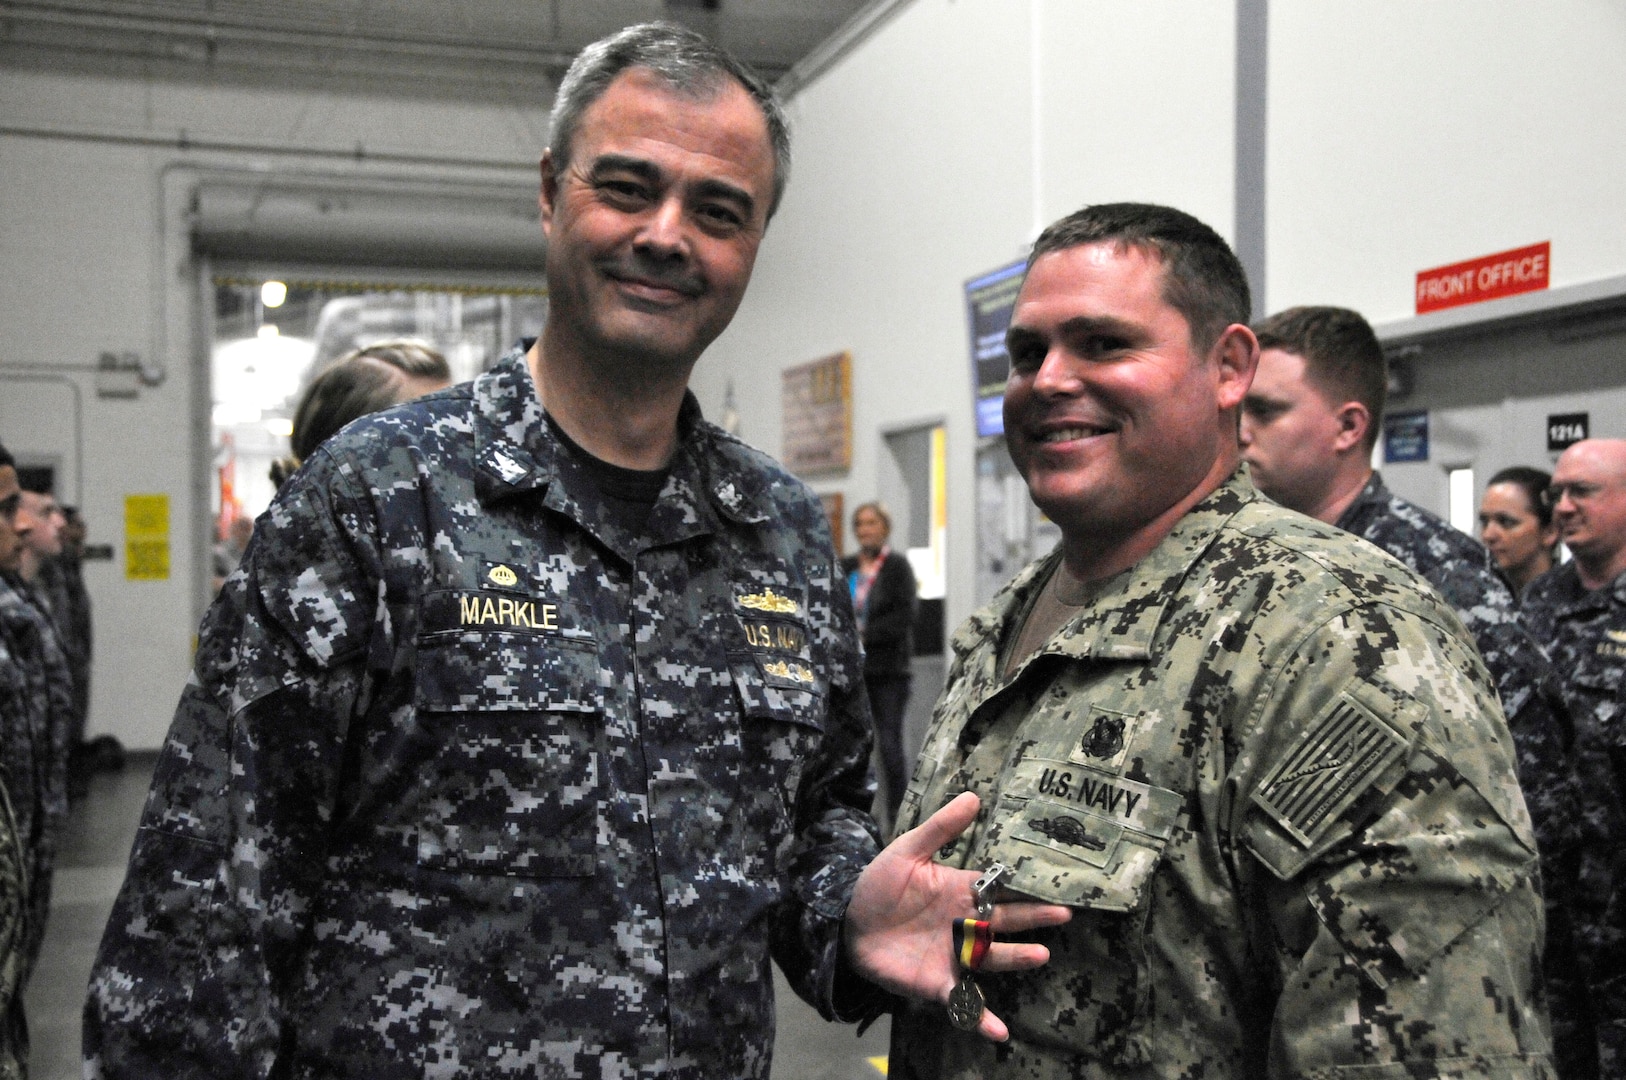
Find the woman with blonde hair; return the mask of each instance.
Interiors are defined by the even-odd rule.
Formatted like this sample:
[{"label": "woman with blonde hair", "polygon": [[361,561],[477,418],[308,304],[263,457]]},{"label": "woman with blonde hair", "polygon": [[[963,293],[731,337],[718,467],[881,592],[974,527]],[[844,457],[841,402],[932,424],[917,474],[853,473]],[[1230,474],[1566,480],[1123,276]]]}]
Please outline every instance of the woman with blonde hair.
[{"label": "woman with blonde hair", "polygon": [[895,818],[908,777],[902,742],[904,720],[911,684],[912,631],[917,599],[917,583],[907,559],[888,546],[892,520],[880,502],[866,502],[855,509],[851,520],[860,551],[842,560],[864,649],[864,673],[881,761],[889,821]]},{"label": "woman with blonde hair", "polygon": [[306,389],[296,409],[291,438],[292,457],[279,460],[271,466],[271,478],[278,488],[321,443],[355,419],[450,386],[451,369],[443,354],[421,342],[404,339],[381,342],[350,352],[320,373]]}]

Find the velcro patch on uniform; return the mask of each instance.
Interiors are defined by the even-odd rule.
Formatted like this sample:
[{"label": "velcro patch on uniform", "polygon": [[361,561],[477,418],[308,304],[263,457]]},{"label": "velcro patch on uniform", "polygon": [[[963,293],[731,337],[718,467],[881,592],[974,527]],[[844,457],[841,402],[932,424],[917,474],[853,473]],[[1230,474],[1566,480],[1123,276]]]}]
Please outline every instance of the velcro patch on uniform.
[{"label": "velcro patch on uniform", "polygon": [[1092,704],[1084,722],[1082,735],[1074,745],[1070,757],[1073,762],[1099,769],[1115,771],[1121,768],[1134,744],[1140,722],[1140,716],[1108,710]]},{"label": "velcro patch on uniform", "polygon": [[1314,846],[1319,834],[1332,823],[1394,762],[1407,752],[1409,740],[1349,694],[1341,694],[1305,729],[1294,746],[1257,789],[1251,800],[1296,841],[1307,848]]}]

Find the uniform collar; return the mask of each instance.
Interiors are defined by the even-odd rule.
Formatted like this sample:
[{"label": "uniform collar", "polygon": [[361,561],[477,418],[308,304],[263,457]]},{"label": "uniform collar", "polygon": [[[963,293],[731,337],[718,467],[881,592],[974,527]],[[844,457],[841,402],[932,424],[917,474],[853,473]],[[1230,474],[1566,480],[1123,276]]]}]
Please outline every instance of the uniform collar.
[{"label": "uniform collar", "polygon": [[[599,518],[595,488],[549,426],[525,357],[532,340],[523,339],[491,368],[473,381],[475,493],[484,506],[535,491],[543,491],[545,504],[589,527]],[[726,452],[735,441],[704,420],[695,396],[687,391],[678,418],[679,437],[670,475],[649,522],[648,533],[657,542],[672,542],[717,529],[717,516],[745,525],[768,519],[761,479],[743,465],[743,454]]]},{"label": "uniform collar", "polygon": [[1367,515],[1377,512],[1389,502],[1390,494],[1378,470],[1373,470],[1366,483],[1353,501],[1345,509],[1336,522],[1335,527],[1346,532],[1360,534],[1363,530],[1364,520]]},{"label": "uniform collar", "polygon": [[[1095,598],[1036,654],[1052,653],[1081,659],[1144,660],[1151,656],[1158,628],[1193,566],[1214,541],[1222,527],[1246,505],[1260,498],[1242,466],[1229,479],[1190,510],[1154,550],[1133,566],[1103,582]],[[980,645],[990,644],[997,651],[999,643],[1016,630],[1015,623],[1036,589],[1042,586],[1061,559],[1060,546],[1051,555],[1028,567],[982,611],[973,617],[953,638],[956,653],[969,653]]]},{"label": "uniform collar", "polygon": [[[1593,611],[1603,611],[1614,605],[1626,606],[1626,572],[1619,575],[1608,585],[1589,591],[1580,579],[1578,570],[1573,561],[1568,561],[1537,580],[1539,585],[1544,585],[1548,603],[1560,613],[1572,615]],[[1533,593],[1538,586],[1532,586]]]}]

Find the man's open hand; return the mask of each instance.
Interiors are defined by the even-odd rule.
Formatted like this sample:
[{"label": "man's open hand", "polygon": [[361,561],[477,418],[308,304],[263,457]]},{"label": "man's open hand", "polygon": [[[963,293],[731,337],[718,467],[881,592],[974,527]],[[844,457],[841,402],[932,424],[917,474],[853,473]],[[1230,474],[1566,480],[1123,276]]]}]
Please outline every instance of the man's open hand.
[{"label": "man's open hand", "polygon": [[[980,804],[975,794],[967,792],[952,800],[923,824],[897,838],[861,873],[846,915],[844,936],[847,959],[861,975],[896,994],[945,1004],[961,974],[953,951],[952,926],[957,919],[976,917],[972,887],[980,875],[979,871],[951,869],[932,862],[932,854],[961,834],[974,821]],[[997,903],[990,919],[995,935],[1066,923],[1072,915],[1067,907],[1034,902]],[[979,971],[998,972],[1035,968],[1047,962],[1050,952],[1042,945],[995,941]],[[985,1037],[1003,1042],[1010,1033],[1002,1020],[985,1009],[978,1028]]]}]

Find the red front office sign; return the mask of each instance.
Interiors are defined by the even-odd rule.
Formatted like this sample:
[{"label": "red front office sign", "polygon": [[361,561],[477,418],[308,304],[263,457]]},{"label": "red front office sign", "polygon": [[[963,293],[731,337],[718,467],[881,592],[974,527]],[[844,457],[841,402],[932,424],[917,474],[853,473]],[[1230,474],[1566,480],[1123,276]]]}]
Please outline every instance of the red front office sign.
[{"label": "red front office sign", "polygon": [[1548,288],[1550,263],[1550,241],[1420,272],[1416,279],[1416,313],[1420,314]]}]

